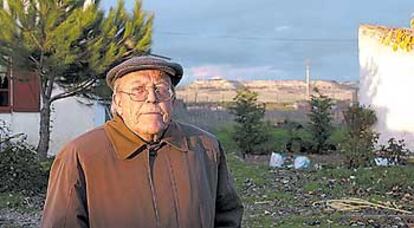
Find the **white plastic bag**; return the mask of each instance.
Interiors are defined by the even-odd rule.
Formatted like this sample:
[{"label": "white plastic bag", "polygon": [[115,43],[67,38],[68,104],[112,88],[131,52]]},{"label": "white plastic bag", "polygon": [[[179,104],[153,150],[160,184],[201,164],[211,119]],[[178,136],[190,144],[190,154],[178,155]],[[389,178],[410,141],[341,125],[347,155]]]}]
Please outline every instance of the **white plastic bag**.
[{"label": "white plastic bag", "polygon": [[297,169],[308,169],[310,167],[310,163],[311,163],[309,158],[305,156],[299,156],[295,158],[294,163],[294,168]]},{"label": "white plastic bag", "polygon": [[285,161],[285,159],[282,155],[278,153],[272,152],[269,164],[270,167],[277,168],[282,168]]}]

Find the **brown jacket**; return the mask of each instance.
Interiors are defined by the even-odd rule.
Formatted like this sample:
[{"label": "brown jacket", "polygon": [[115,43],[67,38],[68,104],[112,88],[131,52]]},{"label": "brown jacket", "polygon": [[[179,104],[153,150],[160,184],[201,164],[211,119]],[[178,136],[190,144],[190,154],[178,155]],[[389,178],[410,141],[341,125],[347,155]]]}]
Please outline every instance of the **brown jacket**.
[{"label": "brown jacket", "polygon": [[141,227],[145,228],[160,227],[186,227],[190,228],[203,227],[240,227],[243,208],[228,171],[223,150],[215,137],[208,133],[192,126],[172,121],[160,144],[153,149],[128,129],[118,116],[104,125],[81,136],[65,146],[57,156],[52,166],[42,222],[44,228],[54,227],[58,228],[73,227],[124,228]]}]

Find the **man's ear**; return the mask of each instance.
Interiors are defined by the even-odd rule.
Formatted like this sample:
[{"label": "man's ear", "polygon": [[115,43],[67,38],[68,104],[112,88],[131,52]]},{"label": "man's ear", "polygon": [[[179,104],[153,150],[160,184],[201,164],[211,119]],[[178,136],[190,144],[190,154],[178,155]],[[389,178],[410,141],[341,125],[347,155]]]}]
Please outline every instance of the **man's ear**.
[{"label": "man's ear", "polygon": [[116,112],[120,115],[122,115],[122,104],[120,96],[122,95],[118,94],[115,94],[115,92],[113,96],[112,100],[113,98],[113,103],[115,106]]}]

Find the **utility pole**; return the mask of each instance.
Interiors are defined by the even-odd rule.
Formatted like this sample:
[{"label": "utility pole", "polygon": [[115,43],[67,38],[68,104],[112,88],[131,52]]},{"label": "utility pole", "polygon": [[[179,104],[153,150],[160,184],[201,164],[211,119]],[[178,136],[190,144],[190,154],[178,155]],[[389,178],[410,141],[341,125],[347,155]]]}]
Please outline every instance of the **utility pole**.
[{"label": "utility pole", "polygon": [[197,104],[198,92],[198,85],[196,81],[195,87],[194,102],[196,104]]},{"label": "utility pole", "polygon": [[310,62],[308,58],[305,62],[306,70],[306,74],[305,72],[306,78],[306,95],[305,100],[309,100],[311,96],[310,91],[311,91],[310,78]]}]

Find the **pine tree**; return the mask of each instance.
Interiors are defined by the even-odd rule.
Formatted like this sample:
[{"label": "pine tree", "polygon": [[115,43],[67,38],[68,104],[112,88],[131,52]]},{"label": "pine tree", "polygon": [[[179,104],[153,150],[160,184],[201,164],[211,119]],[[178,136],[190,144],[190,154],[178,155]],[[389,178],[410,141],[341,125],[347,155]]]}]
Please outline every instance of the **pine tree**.
[{"label": "pine tree", "polygon": [[234,129],[233,138],[237,144],[242,153],[243,157],[247,154],[262,154],[263,144],[268,141],[270,136],[263,120],[265,112],[265,104],[259,104],[257,99],[258,95],[256,92],[252,92],[245,88],[238,91],[236,96],[233,98],[234,104],[230,107],[230,111],[235,117],[235,121],[237,124]]},{"label": "pine tree", "polygon": [[[149,52],[151,43],[153,16],[142,11],[141,1],[137,0],[132,14],[127,13],[122,0],[118,0],[118,5],[110,10],[106,17],[103,11],[98,8],[99,0],[93,4],[85,5],[86,0],[4,0],[7,6],[0,4],[0,64],[6,65],[14,69],[34,71],[41,82],[41,101],[39,141],[37,149],[42,158],[46,158],[49,145],[51,104],[56,101],[65,98],[87,92],[92,92],[95,87],[103,85],[102,81],[109,68],[122,60],[131,56]],[[51,94],[56,85],[63,87],[65,92],[57,94]]]},{"label": "pine tree", "polygon": [[309,132],[311,133],[313,144],[313,152],[318,154],[323,152],[328,148],[327,141],[332,133],[333,128],[332,121],[333,121],[332,112],[333,103],[332,99],[322,94],[315,88],[315,92],[318,94],[317,96],[313,95],[311,96],[310,105],[311,109],[308,115],[309,121],[308,126],[309,124]]}]

